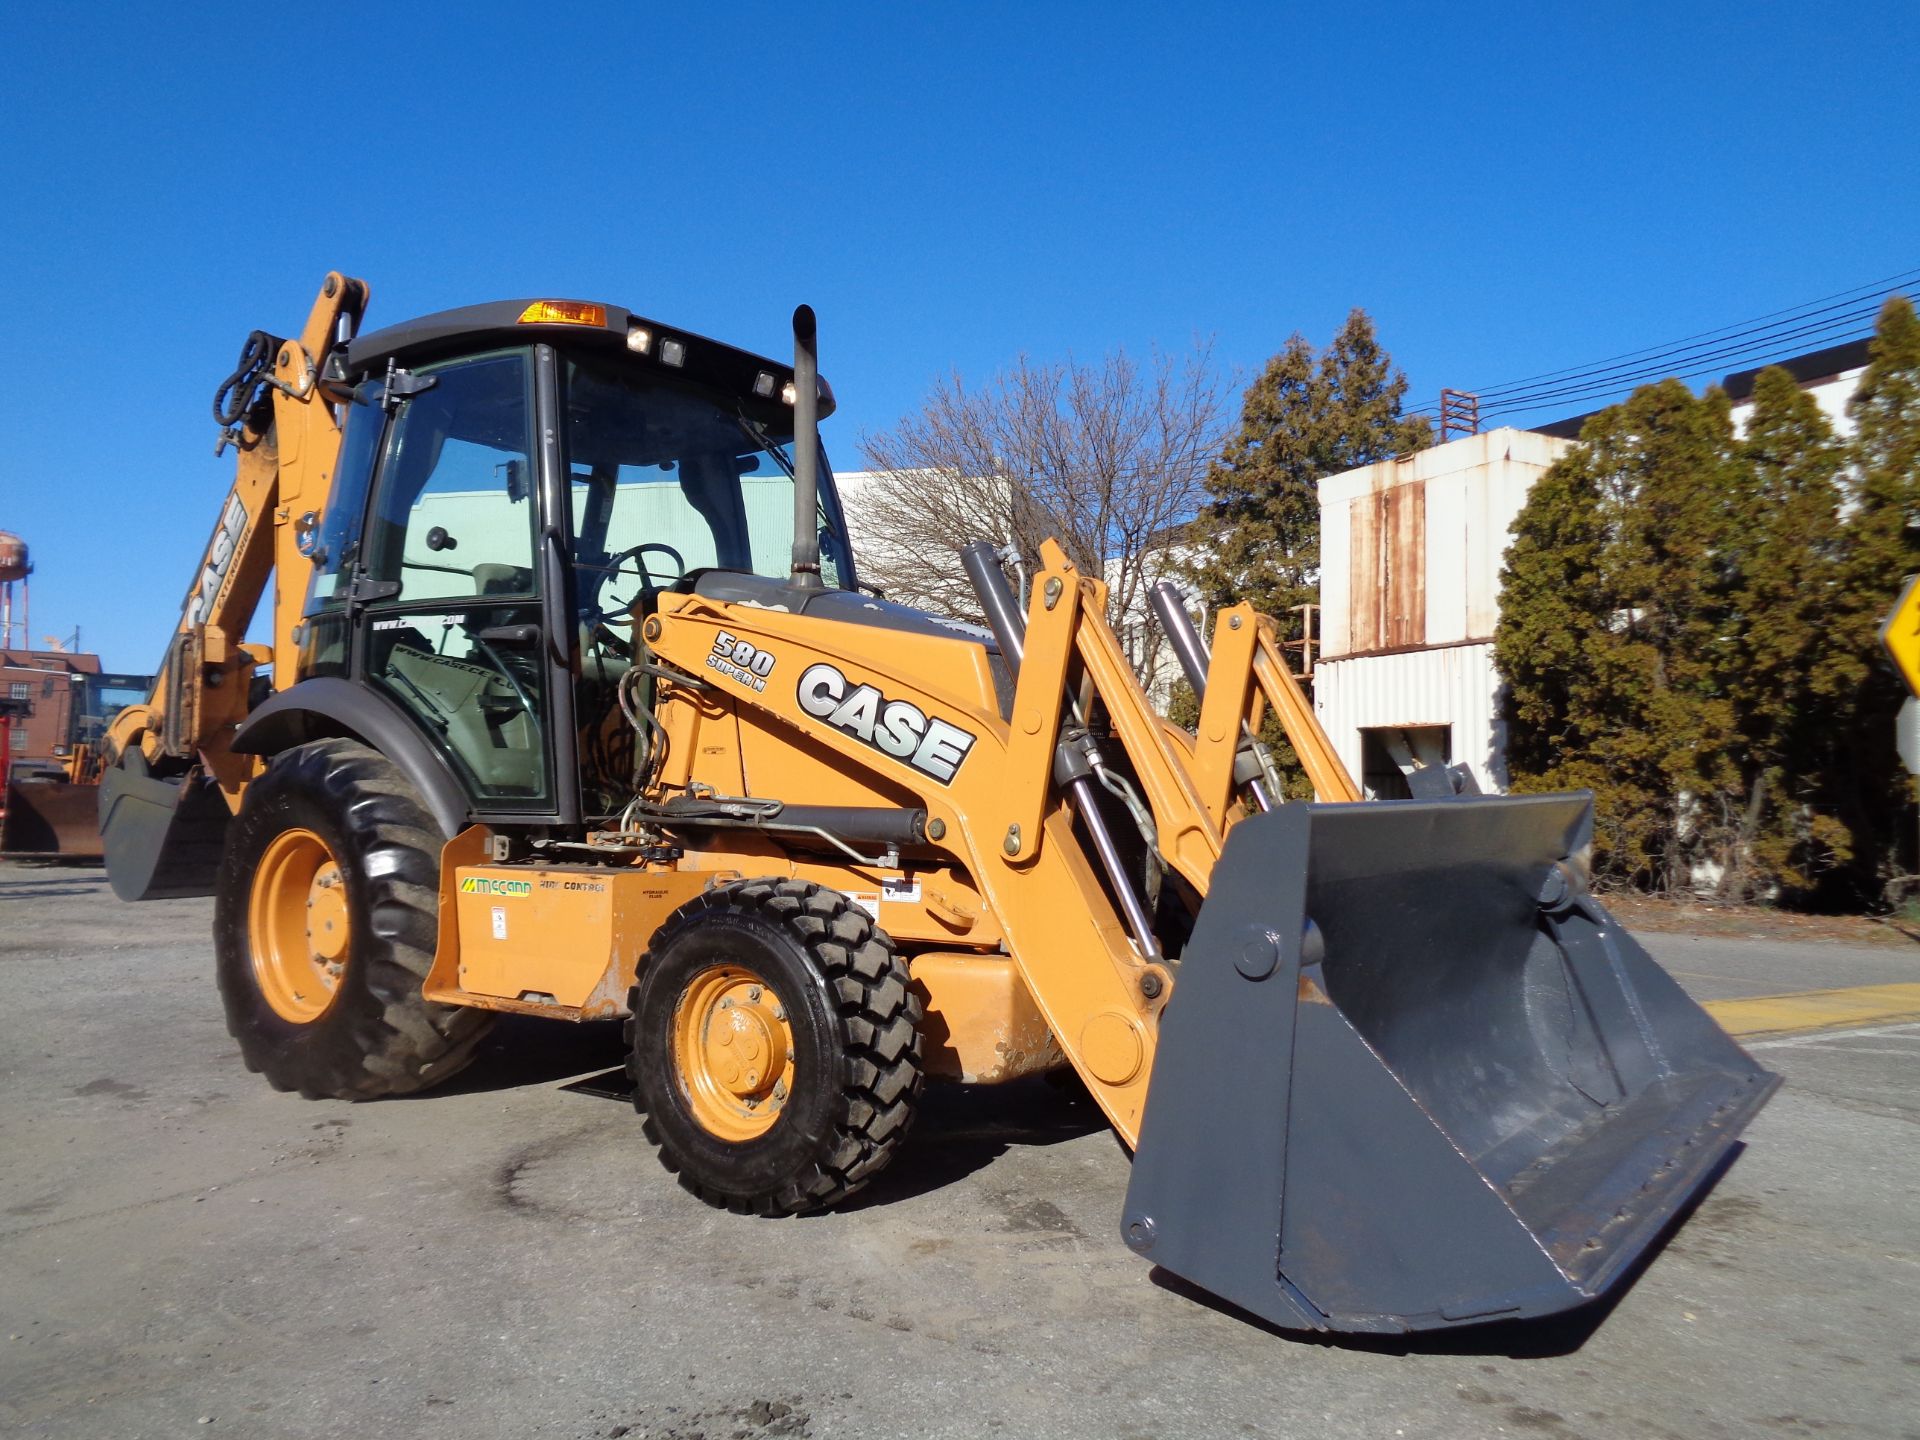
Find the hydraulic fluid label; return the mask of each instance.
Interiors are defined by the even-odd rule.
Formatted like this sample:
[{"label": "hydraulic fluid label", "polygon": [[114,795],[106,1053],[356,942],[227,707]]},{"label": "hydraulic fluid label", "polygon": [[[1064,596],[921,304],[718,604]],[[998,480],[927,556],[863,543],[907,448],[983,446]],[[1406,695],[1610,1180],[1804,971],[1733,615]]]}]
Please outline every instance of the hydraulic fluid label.
[{"label": "hydraulic fluid label", "polygon": [[950,783],[978,737],[937,717],[931,717],[907,700],[889,700],[872,684],[851,685],[847,677],[832,664],[817,663],[805,669],[798,683],[797,700],[802,710],[837,729],[943,783]]}]

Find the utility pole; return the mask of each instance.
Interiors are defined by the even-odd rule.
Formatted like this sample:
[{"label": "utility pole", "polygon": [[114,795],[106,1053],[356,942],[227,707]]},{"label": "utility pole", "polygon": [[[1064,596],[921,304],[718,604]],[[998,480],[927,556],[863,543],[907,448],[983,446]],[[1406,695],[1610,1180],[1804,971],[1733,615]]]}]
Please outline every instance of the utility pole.
[{"label": "utility pole", "polygon": [[1445,444],[1452,434],[1467,436],[1479,433],[1479,398],[1477,394],[1443,388],[1440,395],[1439,428],[1439,442]]}]

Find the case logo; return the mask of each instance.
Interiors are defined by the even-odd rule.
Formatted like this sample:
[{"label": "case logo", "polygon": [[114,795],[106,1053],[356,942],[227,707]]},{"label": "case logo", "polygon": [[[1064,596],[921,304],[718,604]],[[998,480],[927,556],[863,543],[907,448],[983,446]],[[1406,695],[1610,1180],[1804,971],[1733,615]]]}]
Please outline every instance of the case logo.
[{"label": "case logo", "polygon": [[186,617],[188,624],[199,624],[207,619],[236,552],[247,521],[247,512],[238,494],[231,494],[216,528],[194,596],[188,603]]},{"label": "case logo", "polygon": [[837,729],[943,783],[950,783],[978,737],[937,717],[931,717],[907,700],[888,700],[872,684],[851,685],[847,677],[832,664],[817,663],[808,667],[798,681],[797,698],[800,709]]}]

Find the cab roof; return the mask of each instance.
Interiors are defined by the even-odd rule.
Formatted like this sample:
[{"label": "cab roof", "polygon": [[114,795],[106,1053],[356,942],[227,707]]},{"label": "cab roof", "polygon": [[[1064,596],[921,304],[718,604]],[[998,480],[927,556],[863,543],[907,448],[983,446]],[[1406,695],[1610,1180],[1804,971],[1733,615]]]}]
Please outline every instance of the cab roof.
[{"label": "cab roof", "polygon": [[[676,327],[668,326],[613,304],[549,299],[499,300],[441,311],[355,336],[346,346],[345,379],[376,376],[390,361],[409,366],[496,346],[545,342],[564,350],[596,352],[745,396],[765,393],[764,375],[771,375],[771,397],[777,405],[783,389],[793,381],[793,366]],[[835,409],[832,389],[822,377],[819,416],[824,419]],[[646,334],[645,350],[631,347],[628,336],[637,330]],[[681,363],[669,361],[678,345]]]}]

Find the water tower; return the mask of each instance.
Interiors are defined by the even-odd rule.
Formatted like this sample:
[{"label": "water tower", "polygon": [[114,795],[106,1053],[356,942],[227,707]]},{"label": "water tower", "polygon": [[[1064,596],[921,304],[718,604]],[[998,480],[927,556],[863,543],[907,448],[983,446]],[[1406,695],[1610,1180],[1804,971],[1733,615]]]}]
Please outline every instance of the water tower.
[{"label": "water tower", "polygon": [[[26,580],[32,569],[25,540],[10,532],[0,531],[0,649],[13,648],[16,625],[24,647],[28,638],[27,623],[27,591]],[[18,581],[21,593],[20,613],[17,622],[14,613],[14,588]]]}]

